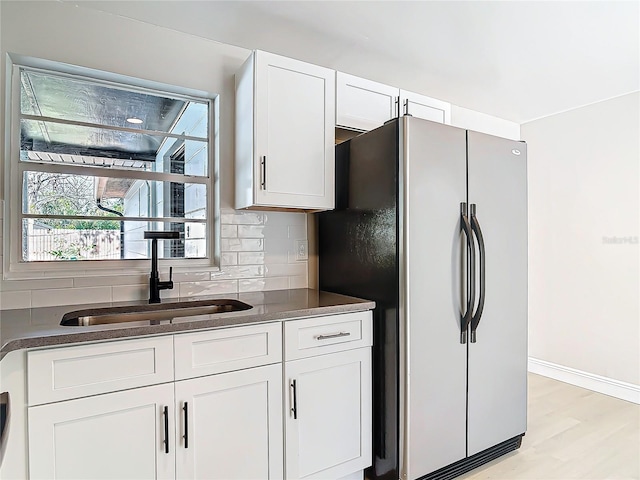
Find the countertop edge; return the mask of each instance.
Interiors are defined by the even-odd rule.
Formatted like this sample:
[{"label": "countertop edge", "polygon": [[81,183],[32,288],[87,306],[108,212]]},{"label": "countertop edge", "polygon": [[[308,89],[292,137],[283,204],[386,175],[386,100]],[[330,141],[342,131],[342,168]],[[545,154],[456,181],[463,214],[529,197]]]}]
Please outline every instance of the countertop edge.
[{"label": "countertop edge", "polygon": [[[115,329],[86,331],[75,332],[71,330],[58,333],[29,336],[24,338],[11,339],[0,348],[0,360],[10,352],[32,348],[67,345],[76,345],[80,343],[84,343],[177,333],[190,331],[203,330],[277,321],[284,321],[298,318],[373,310],[376,302],[358,299],[352,303],[321,306],[263,313],[245,313],[241,315],[227,314],[220,314],[207,319],[157,325],[124,327]],[[72,329],[77,327],[64,327]]]}]

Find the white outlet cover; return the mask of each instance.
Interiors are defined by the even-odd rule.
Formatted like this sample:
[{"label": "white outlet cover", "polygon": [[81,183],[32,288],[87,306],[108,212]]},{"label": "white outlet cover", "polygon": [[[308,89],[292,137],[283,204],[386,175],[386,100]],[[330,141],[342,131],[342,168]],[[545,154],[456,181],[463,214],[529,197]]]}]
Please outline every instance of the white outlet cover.
[{"label": "white outlet cover", "polygon": [[308,260],[308,241],[306,240],[296,240],[296,244],[295,257],[298,261]]}]

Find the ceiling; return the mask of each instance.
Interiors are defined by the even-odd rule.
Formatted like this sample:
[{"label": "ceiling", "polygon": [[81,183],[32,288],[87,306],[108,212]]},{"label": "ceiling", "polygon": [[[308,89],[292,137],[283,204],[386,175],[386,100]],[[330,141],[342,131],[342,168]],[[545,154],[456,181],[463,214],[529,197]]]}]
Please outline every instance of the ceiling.
[{"label": "ceiling", "polygon": [[630,1],[330,1],[110,1],[78,2],[81,7],[100,10],[249,49],[262,49],[396,86],[519,123],[525,122],[635,91],[640,90],[640,1]]}]

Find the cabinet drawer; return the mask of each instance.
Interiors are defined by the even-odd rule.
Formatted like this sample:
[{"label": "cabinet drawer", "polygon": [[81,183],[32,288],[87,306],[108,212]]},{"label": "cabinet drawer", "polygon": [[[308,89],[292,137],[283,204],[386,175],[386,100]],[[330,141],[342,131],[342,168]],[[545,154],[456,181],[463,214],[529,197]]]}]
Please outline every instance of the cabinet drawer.
[{"label": "cabinet drawer", "polygon": [[266,324],[228,328],[203,332],[175,335],[174,339],[175,357],[175,370],[176,380],[179,380],[270,364],[282,361],[282,337],[280,321]]},{"label": "cabinet drawer", "polygon": [[29,351],[27,355],[28,381],[28,402],[30,406],[137,387],[173,381],[172,336],[129,340],[43,350]]},{"label": "cabinet drawer", "polygon": [[372,345],[372,315],[370,311],[366,311],[291,321],[285,322],[285,360],[291,360],[358,348]]}]

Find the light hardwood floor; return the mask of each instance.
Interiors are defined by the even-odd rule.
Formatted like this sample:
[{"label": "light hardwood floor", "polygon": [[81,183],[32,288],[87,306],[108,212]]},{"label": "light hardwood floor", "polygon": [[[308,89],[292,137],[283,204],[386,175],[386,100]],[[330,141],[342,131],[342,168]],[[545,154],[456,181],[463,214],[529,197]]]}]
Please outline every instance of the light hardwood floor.
[{"label": "light hardwood floor", "polygon": [[601,480],[621,480],[640,479],[640,406],[635,404],[533,374],[529,374],[528,429],[520,449],[457,478],[461,480],[559,480],[578,479]]}]

